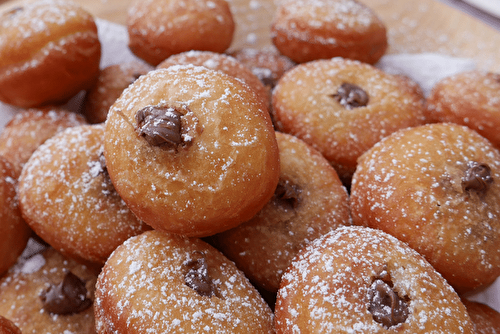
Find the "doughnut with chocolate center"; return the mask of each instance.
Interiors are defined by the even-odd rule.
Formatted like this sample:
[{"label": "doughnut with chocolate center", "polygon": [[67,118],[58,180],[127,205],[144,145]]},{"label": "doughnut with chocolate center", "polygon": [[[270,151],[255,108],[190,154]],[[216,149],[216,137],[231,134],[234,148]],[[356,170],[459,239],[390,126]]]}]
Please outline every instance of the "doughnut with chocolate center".
[{"label": "doughnut with chocolate center", "polygon": [[423,255],[459,293],[490,284],[500,275],[500,152],[485,138],[467,127],[450,123],[435,123],[422,126],[401,130],[382,140],[360,158],[352,183],[350,200],[353,222],[358,225],[364,225],[383,230],[406,242]]},{"label": "doughnut with chocolate center", "polygon": [[259,211],[272,197],[279,178],[279,153],[269,113],[249,86],[222,72],[190,65],[178,66],[152,71],[135,81],[111,107],[106,124],[104,151],[109,174],[117,191],[133,212],[142,220],[156,229],[192,236],[208,236],[231,228],[249,219]]}]

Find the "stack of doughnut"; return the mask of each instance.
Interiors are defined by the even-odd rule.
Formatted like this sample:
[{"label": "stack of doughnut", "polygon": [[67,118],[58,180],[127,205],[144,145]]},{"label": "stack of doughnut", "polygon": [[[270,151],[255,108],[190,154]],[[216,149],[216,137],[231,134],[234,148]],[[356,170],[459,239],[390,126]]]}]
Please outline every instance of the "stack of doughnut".
[{"label": "stack of doughnut", "polygon": [[[493,333],[498,330],[500,312],[466,297],[491,285],[500,275],[500,139],[495,131],[500,122],[500,74],[481,71],[462,73],[441,80],[427,97],[412,78],[389,74],[374,66],[388,47],[386,26],[370,8],[355,0],[278,1],[270,32],[271,49],[230,49],[236,26],[230,3],[223,0],[140,0],[131,2],[126,29],[135,61],[99,68],[101,47],[94,18],[79,6],[62,0],[39,0],[0,14],[0,101],[20,109],[0,133],[0,303],[0,333],[204,333],[279,333],[302,332],[331,333]],[[80,111],[69,111],[63,104],[79,94],[83,98]]]}]

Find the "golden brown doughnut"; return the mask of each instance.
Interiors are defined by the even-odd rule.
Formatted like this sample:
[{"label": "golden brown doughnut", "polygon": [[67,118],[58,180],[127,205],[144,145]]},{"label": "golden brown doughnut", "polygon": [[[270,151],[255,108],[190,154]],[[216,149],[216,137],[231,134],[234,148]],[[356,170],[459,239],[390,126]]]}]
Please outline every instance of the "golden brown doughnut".
[{"label": "golden brown doughnut", "polygon": [[406,333],[410,334],[427,333],[474,333],[473,326],[465,307],[454,290],[434,269],[425,259],[406,244],[379,230],[361,227],[341,227],[317,239],[304,248],[294,260],[284,275],[278,294],[275,313],[276,333]]},{"label": "golden brown doughnut", "polygon": [[154,68],[153,67],[141,61],[134,60],[125,63],[110,65],[101,70],[96,84],[90,89],[85,97],[82,113],[91,124],[101,123],[105,121],[107,116],[108,111],[111,106],[126,88],[132,83],[141,75],[145,74]]},{"label": "golden brown doughnut", "polygon": [[62,253],[81,261],[102,265],[114,249],[131,236],[141,233],[151,228],[136,218],[116,192],[107,173],[103,152],[104,124],[78,126],[66,129],[48,140],[36,150],[26,164],[19,179],[19,198],[22,215],[35,232],[46,242]]},{"label": "golden brown doughnut", "polygon": [[466,299],[462,299],[462,301],[466,307],[469,315],[473,323],[475,330],[475,334],[496,334],[500,333],[500,313],[487,305],[482,303]]},{"label": "golden brown doughnut", "polygon": [[382,138],[399,129],[419,125],[425,123],[423,95],[411,83],[410,79],[388,74],[370,65],[356,61],[339,58],[320,60],[298,65],[284,74],[273,91],[273,113],[276,129],[297,136],[321,152],[334,167],[345,184],[349,184],[359,156]]},{"label": "golden brown doughnut", "polygon": [[435,84],[427,100],[430,120],[441,122],[450,122],[468,126],[491,141],[493,145],[500,149],[500,133],[498,129],[500,126],[500,73],[486,72],[477,70],[475,71],[463,72],[443,79]]},{"label": "golden brown doughnut", "polygon": [[79,114],[57,107],[47,107],[39,109],[28,109],[17,112],[10,121],[0,133],[0,155],[3,155],[14,167],[17,175],[19,175],[24,165],[36,148],[55,134],[69,127],[86,124],[85,119]]},{"label": "golden brown doughnut", "polygon": [[133,53],[147,62],[155,66],[171,55],[191,50],[202,50],[222,53],[229,47],[232,41],[235,28],[235,23],[228,3],[224,0],[135,0],[130,5],[126,24],[129,36],[129,47]]},{"label": "golden brown doughnut", "polygon": [[0,101],[22,107],[33,107],[64,102],[76,94],[81,90],[89,88],[98,76],[101,53],[101,46],[98,38],[96,25],[93,17],[79,6],[71,2],[56,0],[43,0],[21,5],[11,10],[0,14]]},{"label": "golden brown doughnut", "polygon": [[0,243],[0,277],[16,262],[17,258],[23,251],[31,234],[31,230],[22,218],[17,197],[16,186],[17,188],[17,177],[12,166],[0,155],[0,235],[2,240]]},{"label": "golden brown doughnut", "polygon": [[104,152],[109,174],[117,191],[133,212],[142,220],[156,229],[193,236],[207,236],[229,229],[249,219],[259,211],[273,195],[279,178],[279,152],[269,114],[250,87],[229,75],[202,67],[187,65],[154,70],[136,80],[111,107],[106,124]]},{"label": "golden brown doughnut", "polygon": [[316,238],[340,226],[351,224],[347,192],[334,169],[322,155],[299,139],[290,135],[277,132],[276,135],[280,152],[280,179],[273,198],[258,214],[248,221],[230,230],[214,236],[215,245],[243,271],[252,282],[270,292],[276,293],[283,273],[301,248]]},{"label": "golden brown doughnut", "polygon": [[19,262],[0,280],[0,315],[10,319],[24,333],[72,333],[95,334],[95,323],[93,311],[93,302],[97,272],[63,256],[52,248],[48,248],[39,253],[32,254],[28,257],[21,257]]},{"label": "golden brown doughnut", "polygon": [[218,251],[199,239],[189,238],[157,231],[148,231],[139,236],[130,238],[113,253],[99,275],[96,287],[96,321],[97,333],[256,333],[273,333],[273,318],[272,311],[241,271]]},{"label": "golden brown doughnut", "polygon": [[350,197],[353,222],[358,225],[364,225],[383,230],[406,242],[424,256],[459,293],[491,284],[500,274],[500,226],[498,222],[500,215],[500,152],[486,139],[467,127],[449,123],[435,123],[398,131],[376,144],[359,159],[358,167],[353,177]]},{"label": "golden brown doughnut", "polygon": [[265,87],[258,77],[248,68],[231,56],[224,54],[207,51],[188,51],[171,56],[160,63],[156,68],[167,68],[174,65],[186,65],[203,66],[209,69],[221,71],[238,79],[246,83],[255,91],[267,108],[270,104],[270,99],[267,91]]},{"label": "golden brown doughnut", "polygon": [[353,59],[372,64],[376,63],[385,53],[388,43],[385,25],[377,15],[369,8],[360,2],[352,0],[282,0],[278,2],[271,27],[271,34],[272,42],[281,53],[298,63],[302,63],[314,60],[338,57]]}]

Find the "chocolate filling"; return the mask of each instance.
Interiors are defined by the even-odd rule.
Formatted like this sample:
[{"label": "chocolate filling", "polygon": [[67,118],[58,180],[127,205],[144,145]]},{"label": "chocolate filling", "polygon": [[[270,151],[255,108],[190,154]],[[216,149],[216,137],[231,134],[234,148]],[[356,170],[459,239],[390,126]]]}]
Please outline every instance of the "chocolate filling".
[{"label": "chocolate filling", "polygon": [[372,315],[374,320],[379,323],[388,328],[405,322],[409,314],[407,298],[401,298],[396,291],[394,291],[392,282],[388,273],[384,271],[385,275],[382,275],[374,280],[368,291],[368,298],[369,302],[368,309]]},{"label": "chocolate filling", "polygon": [[193,258],[185,263],[184,264],[186,271],[184,278],[185,284],[189,287],[197,292],[201,296],[211,297],[214,296],[220,297],[220,294],[216,286],[211,278],[208,274],[208,266],[205,258],[201,252],[193,252]]},{"label": "chocolate filling", "polygon": [[287,209],[296,209],[300,205],[301,199],[300,197],[302,190],[298,185],[293,183],[292,181],[288,179],[280,178],[277,186],[275,190],[274,197],[275,202],[279,205],[284,207]]},{"label": "chocolate filling", "polygon": [[181,118],[183,115],[177,108],[168,106],[148,106],[139,110],[135,116],[137,124],[136,131],[141,136],[151,145],[167,148],[172,148],[176,149],[183,142],[181,134],[182,127]]},{"label": "chocolate filling", "polygon": [[366,91],[365,91],[360,87],[354,84],[348,83],[343,83],[338,89],[336,94],[333,94],[332,97],[344,107],[347,109],[353,109],[359,107],[363,107],[367,105],[369,101],[369,97]]},{"label": "chocolate filling", "polygon": [[464,192],[468,192],[473,191],[480,195],[484,195],[489,188],[489,186],[493,183],[493,179],[491,175],[491,169],[487,164],[483,163],[479,163],[474,161],[470,161],[467,165],[468,168],[465,172],[465,174],[462,178],[462,188]]},{"label": "chocolate filling", "polygon": [[92,301],[87,296],[87,290],[84,282],[71,272],[68,272],[65,276],[62,282],[57,285],[52,285],[47,289],[43,291],[40,295],[44,310],[52,314],[65,315],[82,312],[92,305]]}]

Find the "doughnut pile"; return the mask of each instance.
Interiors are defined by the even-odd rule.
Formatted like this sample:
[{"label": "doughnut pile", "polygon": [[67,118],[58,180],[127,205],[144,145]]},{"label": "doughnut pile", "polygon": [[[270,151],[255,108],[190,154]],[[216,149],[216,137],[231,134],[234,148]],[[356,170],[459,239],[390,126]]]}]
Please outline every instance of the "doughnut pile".
[{"label": "doughnut pile", "polygon": [[134,61],[100,65],[101,46],[94,17],[74,3],[61,0],[37,0],[0,14],[0,101],[17,109],[0,136],[0,333],[305,333],[498,333],[499,311],[467,298],[488,287],[500,276],[500,143],[496,130],[500,113],[500,74],[478,71],[462,73],[440,80],[427,97],[413,78],[387,73],[375,66],[388,47],[386,26],[370,8],[355,0],[279,0],[270,23],[269,49],[231,48],[236,29],[233,2],[224,0],[134,0],[130,4],[125,28]]}]

